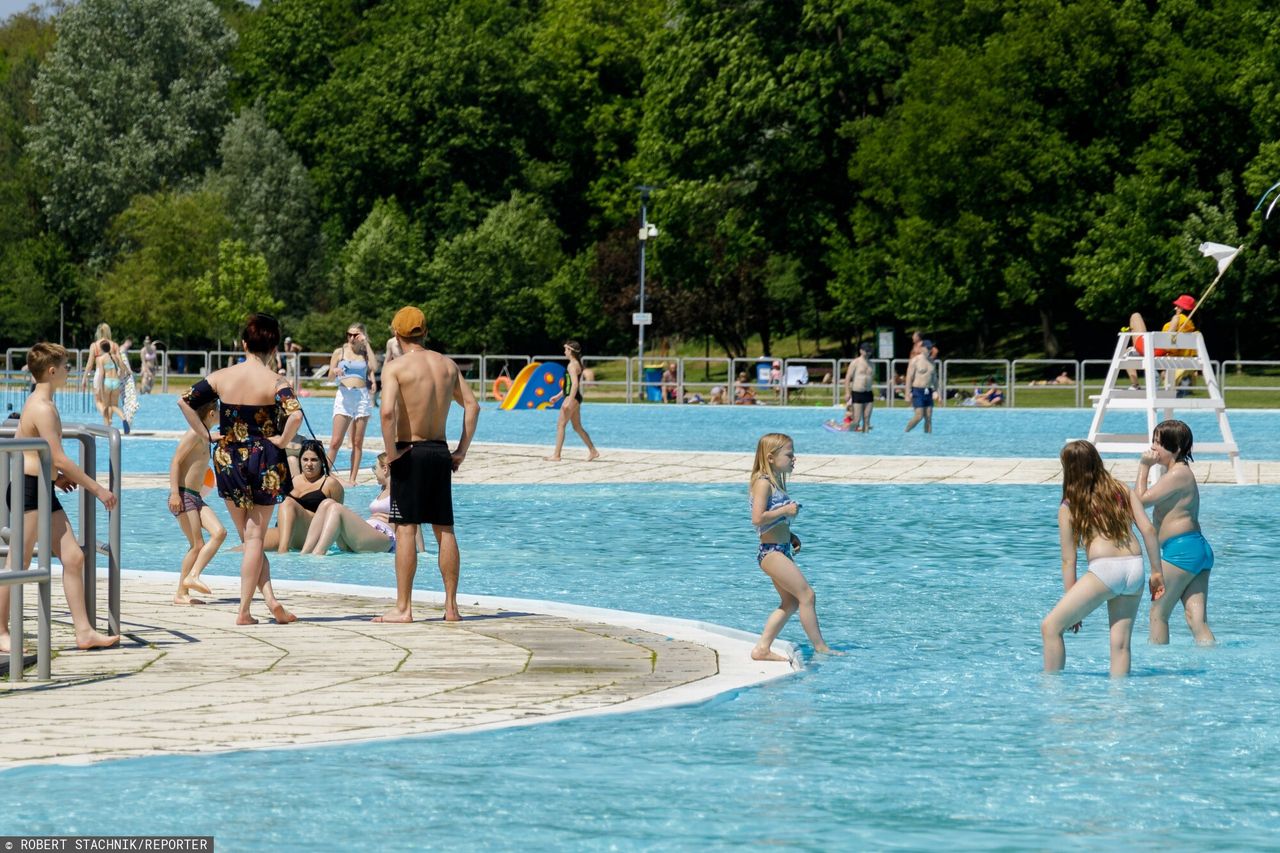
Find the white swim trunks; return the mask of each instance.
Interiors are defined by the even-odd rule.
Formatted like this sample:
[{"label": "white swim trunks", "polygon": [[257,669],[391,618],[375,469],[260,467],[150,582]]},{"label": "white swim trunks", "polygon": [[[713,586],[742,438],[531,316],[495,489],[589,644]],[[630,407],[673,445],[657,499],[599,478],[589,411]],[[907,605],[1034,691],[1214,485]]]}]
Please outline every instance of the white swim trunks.
[{"label": "white swim trunks", "polygon": [[1144,562],[1142,556],[1118,556],[1114,557],[1097,558],[1089,561],[1088,571],[1096,575],[1110,589],[1117,595],[1131,595],[1141,593],[1145,577]]},{"label": "white swim trunks", "polygon": [[333,412],[334,416],[341,415],[355,419],[371,417],[371,398],[369,390],[365,387],[350,388],[343,386],[337,386]]}]

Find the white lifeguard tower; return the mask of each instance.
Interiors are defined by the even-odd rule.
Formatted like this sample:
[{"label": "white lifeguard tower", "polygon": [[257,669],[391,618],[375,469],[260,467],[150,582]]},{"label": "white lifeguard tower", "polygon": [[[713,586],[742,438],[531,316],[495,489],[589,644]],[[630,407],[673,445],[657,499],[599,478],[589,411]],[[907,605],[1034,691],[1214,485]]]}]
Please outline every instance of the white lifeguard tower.
[{"label": "white lifeguard tower", "polygon": [[[1158,421],[1173,418],[1175,410],[1213,410],[1216,414],[1222,441],[1195,442],[1195,452],[1226,454],[1231,461],[1237,483],[1246,483],[1239,451],[1228,422],[1225,403],[1201,334],[1197,332],[1125,332],[1119,334],[1117,346],[1103,387],[1098,395],[1091,395],[1094,405],[1094,414],[1087,439],[1101,452],[1142,453],[1150,447],[1152,433]],[[1148,429],[1145,434],[1102,433],[1105,416],[1111,411],[1145,411]],[[1178,396],[1180,377],[1189,374],[1200,377],[1209,397]],[[1130,389],[1125,371],[1131,368],[1137,370],[1143,379],[1143,389]]]}]

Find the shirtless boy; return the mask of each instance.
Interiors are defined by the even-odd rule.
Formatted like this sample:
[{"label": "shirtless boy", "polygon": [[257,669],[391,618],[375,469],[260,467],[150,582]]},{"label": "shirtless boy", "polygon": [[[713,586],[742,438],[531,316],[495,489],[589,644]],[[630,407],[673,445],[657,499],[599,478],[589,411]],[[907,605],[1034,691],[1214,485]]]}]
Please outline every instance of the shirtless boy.
[{"label": "shirtless boy", "polygon": [[[55,480],[53,484],[67,492],[78,485],[93,493],[109,511],[117,505],[116,496],[89,476],[68,458],[62,448],[62,425],[53,394],[67,382],[67,350],[56,344],[38,343],[28,352],[27,363],[36,386],[23,409],[16,434],[17,438],[42,438],[49,443]],[[62,585],[73,620],[77,647],[81,649],[108,647],[118,643],[121,637],[104,635],[95,630],[88,617],[84,591],[84,556],[60,502],[53,496],[51,525],[52,553],[63,564]],[[40,463],[37,452],[26,452],[24,456],[24,553],[16,565],[11,551],[7,567],[10,571],[24,569],[30,564],[36,543],[37,535]],[[0,653],[11,649],[10,624],[10,589],[4,586],[0,591]]]},{"label": "shirtless boy", "polygon": [[[182,562],[178,587],[173,600],[174,605],[202,604],[201,600],[190,598],[190,590],[208,594],[212,591],[200,579],[200,575],[226,539],[226,530],[214,512],[204,501],[201,492],[209,465],[209,429],[218,423],[219,413],[216,403],[208,403],[196,411],[207,429],[202,435],[189,428],[179,441],[170,468],[170,489],[168,507],[188,540],[189,548]],[[202,531],[208,531],[210,538],[205,542]]]},{"label": "shirtless boy", "polygon": [[[404,307],[394,316],[392,328],[403,354],[384,367],[381,423],[391,479],[389,520],[395,526],[397,542],[413,542],[420,524],[430,523],[438,545],[438,561],[445,593],[445,621],[460,621],[456,600],[461,560],[455,535],[450,478],[464,460],[476,428],[480,406],[454,361],[423,346],[427,326],[423,313],[415,307]],[[405,547],[396,550],[397,599],[395,607],[373,621],[412,623],[411,595],[417,567],[417,550]],[[444,436],[449,406],[455,401],[464,408],[462,433],[456,448],[451,454]]]}]

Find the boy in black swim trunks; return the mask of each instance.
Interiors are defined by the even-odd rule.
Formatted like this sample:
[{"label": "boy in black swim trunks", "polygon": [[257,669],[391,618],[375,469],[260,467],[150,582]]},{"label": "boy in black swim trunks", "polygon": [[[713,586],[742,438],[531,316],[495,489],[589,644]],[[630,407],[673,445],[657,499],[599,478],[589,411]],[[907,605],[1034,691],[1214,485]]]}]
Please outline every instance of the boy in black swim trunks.
[{"label": "boy in black swim trunks", "polygon": [[[472,391],[454,361],[423,346],[426,330],[425,317],[419,309],[405,306],[395,316],[391,325],[404,354],[384,367],[381,421],[391,480],[389,517],[399,542],[414,542],[419,524],[430,523],[439,547],[438,557],[445,595],[445,620],[460,621],[456,600],[461,561],[453,528],[454,519],[451,498],[451,474],[463,463],[478,421],[479,406]],[[412,622],[411,593],[417,566],[417,549],[404,547],[396,550],[397,599],[395,607],[374,621],[389,622]],[[464,407],[463,430],[456,449],[451,452],[445,439],[445,425],[452,401]]]},{"label": "boy in black swim trunks", "polygon": [[[50,446],[54,484],[66,492],[80,485],[98,498],[109,511],[117,505],[116,496],[89,476],[67,457],[62,448],[62,426],[53,393],[67,381],[67,350],[56,344],[38,343],[28,351],[27,364],[37,385],[22,410],[16,438],[43,438]],[[84,591],[84,557],[76,536],[59,501],[51,495],[51,523],[52,553],[62,564],[62,584],[74,625],[77,647],[83,649],[107,647],[119,643],[119,636],[108,636],[97,632],[88,617]],[[40,465],[38,454],[28,451],[24,456],[24,553],[15,561],[12,551],[7,562],[7,570],[25,570],[30,563],[36,545],[37,533]],[[3,586],[0,590],[0,653],[10,651],[10,590]]]}]

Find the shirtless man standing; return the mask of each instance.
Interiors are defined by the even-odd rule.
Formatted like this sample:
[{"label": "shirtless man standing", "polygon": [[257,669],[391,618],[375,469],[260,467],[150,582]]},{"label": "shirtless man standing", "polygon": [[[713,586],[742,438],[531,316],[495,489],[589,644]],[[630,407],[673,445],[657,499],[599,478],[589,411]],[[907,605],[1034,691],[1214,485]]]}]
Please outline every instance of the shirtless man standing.
[{"label": "shirtless man standing", "polygon": [[846,397],[850,403],[852,420],[850,431],[859,432],[866,432],[871,429],[870,420],[873,403],[872,389],[874,378],[874,370],[868,358],[873,348],[870,343],[862,343],[858,355],[850,364],[845,375]]},{"label": "shirtless man standing", "polygon": [[906,376],[906,385],[911,396],[913,415],[906,426],[904,432],[910,432],[923,418],[925,433],[931,433],[931,427],[933,404],[933,391],[935,383],[936,368],[931,356],[932,342],[924,339],[919,352],[910,359]]},{"label": "shirtless man standing", "polygon": [[[397,542],[415,542],[419,524],[430,523],[438,545],[438,561],[445,593],[445,621],[461,621],[456,600],[461,560],[453,528],[454,520],[451,493],[451,476],[464,460],[476,428],[480,406],[454,361],[422,346],[427,327],[423,313],[415,307],[404,307],[395,315],[391,326],[403,354],[384,367],[381,423],[391,479],[389,520],[395,526]],[[397,598],[395,607],[373,621],[412,623],[411,594],[417,567],[417,549],[410,547],[396,549]],[[448,411],[453,400],[464,408],[463,430],[456,449],[451,453],[444,437]]]}]

